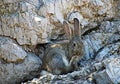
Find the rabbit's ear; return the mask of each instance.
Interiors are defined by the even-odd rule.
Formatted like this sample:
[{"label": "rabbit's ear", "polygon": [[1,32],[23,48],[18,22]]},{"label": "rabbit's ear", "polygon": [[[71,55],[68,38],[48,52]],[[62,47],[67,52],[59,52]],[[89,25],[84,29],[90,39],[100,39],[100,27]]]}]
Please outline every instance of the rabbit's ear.
[{"label": "rabbit's ear", "polygon": [[80,24],[78,19],[76,18],[74,18],[74,36],[79,36],[79,35],[81,32]]},{"label": "rabbit's ear", "polygon": [[70,40],[72,37],[72,31],[70,27],[69,27],[67,22],[65,21],[64,20],[63,24],[65,32],[67,36],[67,38],[68,36]]}]

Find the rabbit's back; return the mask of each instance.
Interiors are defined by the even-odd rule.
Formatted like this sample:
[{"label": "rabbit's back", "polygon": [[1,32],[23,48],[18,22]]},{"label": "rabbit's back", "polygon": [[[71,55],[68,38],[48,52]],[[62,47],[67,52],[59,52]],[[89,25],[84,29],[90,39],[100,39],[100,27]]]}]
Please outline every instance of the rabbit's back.
[{"label": "rabbit's back", "polygon": [[45,57],[44,62],[44,64],[47,64],[45,65],[48,71],[53,73],[54,74],[60,74],[68,72],[67,71],[66,67],[70,66],[69,65],[68,61],[65,55],[65,51],[63,50],[61,46],[52,46],[54,45],[50,46],[46,51],[44,59]]}]

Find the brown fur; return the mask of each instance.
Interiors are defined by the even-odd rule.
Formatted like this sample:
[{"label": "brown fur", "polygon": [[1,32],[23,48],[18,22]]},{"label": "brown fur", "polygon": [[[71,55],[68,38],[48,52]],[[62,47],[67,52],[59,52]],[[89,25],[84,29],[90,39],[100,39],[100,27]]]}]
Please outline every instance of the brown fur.
[{"label": "brown fur", "polygon": [[[67,73],[74,70],[76,67],[77,69],[77,62],[81,59],[84,54],[83,51],[84,53],[83,48],[83,43],[81,39],[79,33],[80,35],[81,28],[79,26],[79,20],[75,18],[74,21],[74,30],[73,30],[69,27],[67,22],[65,20],[63,23],[64,29],[66,33],[66,35],[69,39],[69,43],[66,44],[66,49],[63,48],[62,45],[58,44],[53,44],[49,45],[49,46],[46,50],[45,55],[43,61],[43,68],[44,66],[47,70],[48,71],[54,74],[62,74]],[[67,55],[66,53],[67,51]]]}]

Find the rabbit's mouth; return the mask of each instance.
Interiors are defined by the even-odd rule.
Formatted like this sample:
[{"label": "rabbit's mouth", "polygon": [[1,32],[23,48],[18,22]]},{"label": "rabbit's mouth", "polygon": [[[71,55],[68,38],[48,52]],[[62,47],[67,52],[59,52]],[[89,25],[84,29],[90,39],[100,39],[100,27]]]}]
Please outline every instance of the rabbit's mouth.
[{"label": "rabbit's mouth", "polygon": [[82,54],[79,52],[75,52],[77,53],[73,53],[73,56],[80,56]]}]

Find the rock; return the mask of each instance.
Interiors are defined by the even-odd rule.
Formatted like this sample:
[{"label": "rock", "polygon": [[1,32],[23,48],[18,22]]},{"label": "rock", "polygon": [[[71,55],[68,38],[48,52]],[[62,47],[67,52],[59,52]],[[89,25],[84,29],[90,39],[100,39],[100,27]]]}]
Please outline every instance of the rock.
[{"label": "rock", "polygon": [[24,84],[28,84],[35,83],[35,84],[39,83],[43,83],[44,84],[44,83],[51,84],[60,84],[58,83],[63,84],[93,84],[91,82],[86,80],[86,81],[83,79],[79,79],[79,76],[77,80],[77,75],[80,75],[75,73],[76,79],[74,78],[75,77],[71,78],[71,74],[61,75],[55,75],[49,74],[42,76],[39,78],[35,78],[32,80],[25,83],[21,83]]},{"label": "rock", "polygon": [[[92,33],[94,34],[87,35],[83,37],[84,45],[85,56],[84,56],[86,60],[93,58],[100,59],[98,60],[103,59],[98,57],[102,56],[103,56],[103,57],[111,51],[113,50],[116,51],[119,47],[119,43],[117,44],[114,43],[119,42],[120,39],[120,35],[116,34],[108,33]],[[109,44],[113,44],[114,45],[109,45]],[[104,49],[104,50],[101,49],[105,48]]]},{"label": "rock", "polygon": [[71,12],[69,16],[69,13],[67,18],[70,23],[72,21],[73,24],[73,19],[75,18],[79,18],[77,19],[81,22],[80,23],[83,27],[88,25],[89,22],[85,19],[83,17],[79,12],[72,12],[72,14]]},{"label": "rock", "polygon": [[97,83],[98,84],[102,84],[100,83],[107,84],[113,84],[113,83],[107,75],[106,71],[104,71],[106,70],[102,71],[98,73],[94,76]]},{"label": "rock", "polygon": [[120,67],[119,69],[120,65],[120,58],[118,58],[110,60],[110,62],[106,64],[105,69],[106,70],[100,71],[94,75],[94,79],[95,79],[97,84],[102,84],[100,83],[107,84],[116,84],[120,83],[120,77],[119,79],[120,74],[119,70],[120,72]]},{"label": "rock", "polygon": [[16,44],[13,40],[6,37],[4,38],[5,37],[0,37],[0,59],[4,60],[6,63],[18,63],[23,62],[25,58],[27,55],[27,54],[21,47]]},{"label": "rock", "polygon": [[111,8],[114,6],[112,0],[107,0],[109,1],[103,0],[98,1],[96,0],[83,0],[79,1],[73,0],[72,1],[68,0],[56,0],[58,1],[52,0],[48,1],[42,0],[18,0],[3,0],[5,1],[0,1],[0,26],[0,35],[8,36],[17,40],[17,42],[21,45],[35,45],[44,43],[48,43],[50,39],[54,38],[55,36],[57,37],[62,34],[64,34],[62,25],[64,20],[70,21],[69,22],[71,27],[74,24],[70,23],[72,22],[72,18],[73,18],[77,17],[80,21],[81,25],[82,23],[83,30],[86,29],[86,26],[90,27],[94,27],[94,24],[105,19],[109,19],[113,18],[115,14],[114,13],[115,10]]},{"label": "rock", "polygon": [[112,56],[115,57],[113,56],[119,55],[119,50],[120,42],[116,43],[114,43],[106,46],[98,52],[95,58],[96,61],[101,61],[105,58]]},{"label": "rock", "polygon": [[[5,9],[4,10],[5,15],[2,15],[0,18],[0,24],[1,24],[0,28],[1,32],[0,30],[0,35],[10,36],[12,38],[16,39],[19,44],[22,45],[26,44],[31,45],[35,45],[39,43],[45,43],[49,40],[47,38],[49,37],[49,33],[51,33],[51,29],[53,28],[53,25],[51,25],[48,19],[38,15],[35,13],[36,9],[36,8],[32,3],[32,1],[28,2],[30,1],[23,2],[21,1],[19,2],[6,4],[8,5],[8,9],[9,10]],[[9,6],[10,4],[10,8]],[[32,12],[33,11],[35,12]]]},{"label": "rock", "polygon": [[9,84],[7,83],[11,84],[22,83],[20,82],[25,81],[33,78],[37,76],[38,74],[39,76],[39,73],[42,61],[41,63],[41,61],[38,57],[33,54],[29,53],[25,59],[25,61],[21,63],[16,64],[12,63],[2,63],[4,62],[0,61],[0,83],[3,84]]},{"label": "rock", "polygon": [[110,33],[115,33],[120,34],[119,31],[120,33],[120,21],[119,20],[117,21],[105,21],[101,23],[100,28],[101,32]]},{"label": "rock", "polygon": [[31,53],[28,53],[26,52],[18,45],[17,44],[15,41],[7,37],[0,37],[0,83],[3,84],[12,84],[21,83],[19,82],[24,81],[32,78],[40,74],[39,73],[39,72],[41,69],[42,62],[40,58],[38,58],[35,54]]}]

